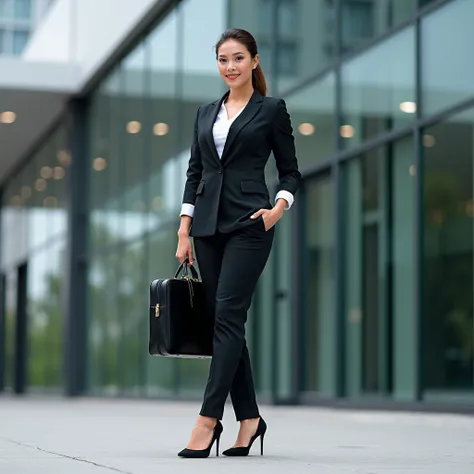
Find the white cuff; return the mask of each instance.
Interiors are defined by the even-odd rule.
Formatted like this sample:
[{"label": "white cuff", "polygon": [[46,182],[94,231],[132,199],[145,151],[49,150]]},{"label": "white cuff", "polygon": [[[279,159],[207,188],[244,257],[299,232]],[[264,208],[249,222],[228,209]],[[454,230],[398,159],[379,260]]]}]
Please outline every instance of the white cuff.
[{"label": "white cuff", "polygon": [[186,215],[190,217],[193,217],[194,213],[194,205],[187,203],[183,203],[182,206],[180,214],[180,216]]},{"label": "white cuff", "polygon": [[289,210],[291,207],[294,201],[294,195],[289,192],[285,190],[280,190],[276,195],[275,202],[280,198],[281,198],[285,199],[288,203],[286,207],[285,206],[285,210]]}]

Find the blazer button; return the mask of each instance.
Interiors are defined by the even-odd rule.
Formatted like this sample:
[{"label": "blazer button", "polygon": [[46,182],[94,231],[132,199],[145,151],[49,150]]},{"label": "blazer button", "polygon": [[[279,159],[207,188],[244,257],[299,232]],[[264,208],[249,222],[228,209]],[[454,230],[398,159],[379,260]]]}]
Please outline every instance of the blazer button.
[{"label": "blazer button", "polygon": [[218,173],[221,174],[222,174],[222,170],[219,170]]}]

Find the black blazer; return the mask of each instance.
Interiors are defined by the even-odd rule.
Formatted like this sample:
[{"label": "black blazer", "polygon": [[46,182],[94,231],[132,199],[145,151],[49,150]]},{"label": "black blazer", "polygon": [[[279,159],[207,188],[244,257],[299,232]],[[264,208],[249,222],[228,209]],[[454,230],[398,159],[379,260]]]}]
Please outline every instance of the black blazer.
[{"label": "black blazer", "polygon": [[286,190],[294,195],[298,188],[301,176],[297,164],[292,126],[284,99],[265,97],[255,91],[244,109],[231,125],[221,159],[219,157],[214,143],[213,126],[223,101],[229,93],[228,91],[220,100],[199,107],[196,115],[193,140],[182,202],[195,205],[190,235],[196,237],[213,235],[218,230],[223,233],[230,232],[254,222],[249,216],[261,208],[272,209],[265,179],[264,170],[270,154],[273,150],[279,177],[278,190]]}]

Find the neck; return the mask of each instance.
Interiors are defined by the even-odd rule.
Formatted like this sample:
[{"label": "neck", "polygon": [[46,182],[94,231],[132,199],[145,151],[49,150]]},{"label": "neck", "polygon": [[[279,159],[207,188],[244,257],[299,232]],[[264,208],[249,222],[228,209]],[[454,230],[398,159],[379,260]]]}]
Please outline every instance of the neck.
[{"label": "neck", "polygon": [[248,102],[254,92],[253,84],[250,81],[249,83],[238,88],[231,88],[228,98],[228,101],[243,102]]}]

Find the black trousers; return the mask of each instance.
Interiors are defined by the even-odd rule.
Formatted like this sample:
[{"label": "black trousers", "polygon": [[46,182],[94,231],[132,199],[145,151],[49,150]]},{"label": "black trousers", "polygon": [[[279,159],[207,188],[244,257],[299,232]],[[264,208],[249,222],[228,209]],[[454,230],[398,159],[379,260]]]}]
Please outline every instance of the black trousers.
[{"label": "black trousers", "polygon": [[210,309],[215,315],[215,326],[213,344],[213,355],[202,407],[200,413],[203,416],[222,419],[226,400],[229,392],[237,421],[259,417],[250,360],[245,338],[245,323],[257,282],[267,262],[273,242],[274,228],[265,231],[263,220],[260,216],[248,226],[231,233],[217,233],[210,237],[198,237],[194,239],[195,251],[203,284]]}]

